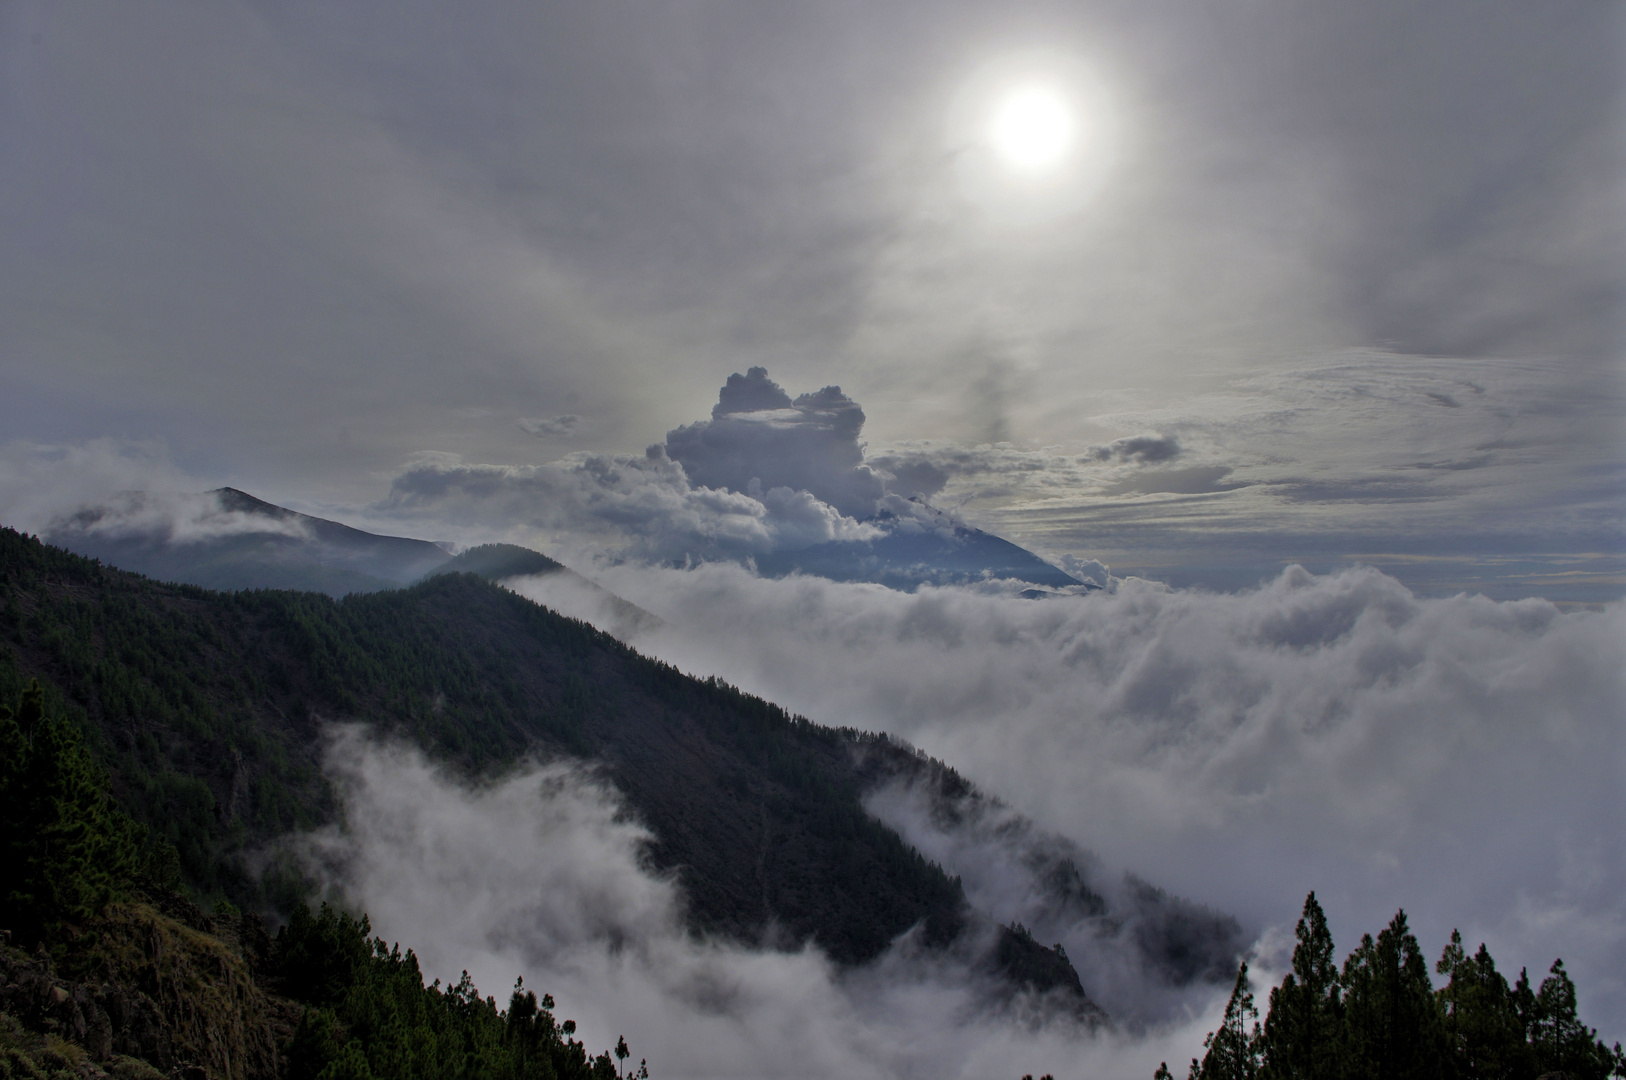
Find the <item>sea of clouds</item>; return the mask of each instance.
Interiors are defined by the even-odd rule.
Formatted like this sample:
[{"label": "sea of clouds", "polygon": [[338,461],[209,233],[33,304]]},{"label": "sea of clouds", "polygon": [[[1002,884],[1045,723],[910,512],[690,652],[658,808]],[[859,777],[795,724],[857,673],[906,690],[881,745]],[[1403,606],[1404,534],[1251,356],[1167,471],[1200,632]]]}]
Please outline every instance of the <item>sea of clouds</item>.
[{"label": "sea of clouds", "polygon": [[[801,577],[766,581],[733,564],[677,569],[621,564],[598,569],[597,581],[659,617],[621,631],[637,647],[698,675],[714,674],[823,723],[892,732],[940,758],[1042,828],[1092,849],[1105,864],[1233,914],[1271,950],[1279,945],[1310,889],[1322,899],[1343,952],[1403,907],[1431,957],[1457,927],[1472,944],[1485,941],[1504,970],[1541,972],[1562,956],[1580,985],[1582,1015],[1613,1039],[1626,1028],[1626,785],[1626,604],[1567,613],[1542,600],[1424,599],[1372,568],[1316,576],[1294,567],[1259,588],[1234,594],[1181,590],[1130,578],[1101,593],[1032,601],[993,586],[977,589],[924,587],[912,594]],[[974,874],[955,854],[976,849],[932,837],[922,814],[872,802],[872,808],[955,873]],[[518,592],[581,617],[597,618],[596,599],[544,577],[511,581]],[[1091,986],[1114,1009],[1110,988]]]}]

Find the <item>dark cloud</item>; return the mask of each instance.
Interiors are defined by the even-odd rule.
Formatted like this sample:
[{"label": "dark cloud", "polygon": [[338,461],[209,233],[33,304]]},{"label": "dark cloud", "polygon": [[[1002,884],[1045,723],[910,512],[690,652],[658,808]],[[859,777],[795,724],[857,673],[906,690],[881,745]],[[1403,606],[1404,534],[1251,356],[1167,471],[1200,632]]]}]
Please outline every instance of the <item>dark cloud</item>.
[{"label": "dark cloud", "polygon": [[1176,436],[1159,434],[1134,436],[1117,440],[1107,445],[1091,447],[1090,451],[1081,461],[1110,462],[1108,461],[1150,463],[1172,460],[1180,455],[1181,447]]}]

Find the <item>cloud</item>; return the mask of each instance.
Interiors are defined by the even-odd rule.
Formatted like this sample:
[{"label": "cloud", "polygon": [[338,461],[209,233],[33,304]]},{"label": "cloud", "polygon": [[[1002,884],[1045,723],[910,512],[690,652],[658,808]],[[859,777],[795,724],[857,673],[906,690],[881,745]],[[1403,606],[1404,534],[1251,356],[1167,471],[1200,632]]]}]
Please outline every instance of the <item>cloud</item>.
[{"label": "cloud", "polygon": [[[1622,596],[1621,543],[1626,486],[1616,422],[1623,409],[1619,380],[1579,390],[1534,362],[1401,355],[1374,350],[1351,350],[1232,378],[1221,389],[1196,384],[1188,396],[1108,395],[1089,422],[1126,437],[1097,444],[1081,455],[1066,448],[970,447],[921,442],[880,449],[870,460],[888,471],[905,465],[940,479],[936,500],[958,507],[968,522],[1054,557],[1072,549],[1126,572],[1215,588],[1249,587],[1296,561],[1324,570],[1357,561],[1374,562],[1420,591],[1439,594],[1470,588],[1508,597],[1542,595],[1556,599],[1597,602]],[[1568,572],[1576,558],[1596,564],[1583,575]]]},{"label": "cloud", "polygon": [[1294,567],[1257,588],[1231,594],[1181,590],[1127,578],[1112,591],[1032,601],[962,589],[924,587],[914,594],[808,578],[762,580],[728,565],[678,571],[622,566],[601,568],[598,581],[665,620],[665,627],[632,637],[634,645],[698,675],[715,674],[821,722],[892,732],[947,762],[1046,830],[1072,839],[1107,862],[1262,927],[1289,926],[1311,888],[1326,902],[1341,948],[1405,907],[1428,950],[1441,948],[1452,927],[1487,943],[1504,968],[1542,970],[1558,955],[1578,974],[1584,1013],[1607,1032],[1626,1032],[1626,850],[1619,839],[1626,798],[1619,781],[1626,745],[1619,704],[1626,699],[1626,604],[1564,614],[1545,600],[1498,602],[1477,595],[1425,600],[1371,568],[1318,576]]},{"label": "cloud", "polygon": [[566,531],[578,539],[598,539],[629,555],[660,560],[748,557],[751,553],[874,536],[877,530],[845,516],[806,492],[778,486],[749,494],[691,484],[683,468],[657,444],[640,457],[575,454],[548,466],[508,466],[466,463],[453,454],[422,455],[393,479],[388,496],[373,507],[375,513],[399,520],[453,521],[472,532],[523,538],[536,532]]},{"label": "cloud", "polygon": [[167,446],[161,442],[135,442],[101,439],[77,445],[52,445],[17,439],[0,446],[0,522],[14,528],[47,536],[66,530],[104,538],[147,537],[158,543],[189,544],[236,535],[274,533],[305,539],[306,529],[297,519],[277,519],[226,509],[215,494],[198,490],[212,485],[184,472],[173,463]]},{"label": "cloud", "polygon": [[1082,459],[1087,461],[1104,462],[1110,461],[1150,463],[1171,460],[1179,456],[1181,449],[1177,437],[1159,434],[1135,436],[1119,439],[1107,445],[1093,446]]},{"label": "cloud", "polygon": [[307,525],[297,517],[281,517],[227,508],[217,493],[124,492],[99,504],[55,520],[47,534],[55,542],[67,532],[87,538],[115,539],[138,538],[156,544],[183,545],[203,543],[241,535],[277,535],[298,539],[312,539]]},{"label": "cloud", "polygon": [[1115,587],[1119,580],[1112,576],[1107,565],[1095,559],[1084,559],[1068,552],[1059,561],[1061,568],[1067,573],[1078,580],[1093,583],[1103,589]]},{"label": "cloud", "polygon": [[1120,495],[1165,493],[1191,495],[1231,490],[1244,485],[1223,482],[1235,471],[1230,466],[1194,466],[1180,469],[1151,469],[1140,471],[1109,483],[1100,489],[1102,494],[1112,496]]},{"label": "cloud", "polygon": [[671,880],[649,872],[643,853],[650,834],[631,817],[613,788],[577,763],[531,764],[471,785],[428,763],[414,749],[370,739],[357,727],[333,729],[324,764],[342,799],[343,824],[289,840],[290,845],[333,896],[369,913],[376,933],[415,950],[427,978],[454,980],[465,967],[483,992],[501,997],[520,975],[528,987],[552,993],[590,1047],[609,1046],[621,1035],[660,1077],[842,1076],[863,1080],[930,1076],[968,1079],[1088,1068],[1098,1074],[1135,1075],[1194,1052],[1223,1002],[1209,1000],[1196,1014],[1143,1037],[1090,1032],[1059,1020],[1037,1027],[1034,1015],[989,1008],[978,978],[961,958],[916,949],[907,935],[876,963],[857,970],[838,970],[812,946],[787,954],[694,938],[683,926],[681,894]]},{"label": "cloud", "polygon": [[519,427],[530,434],[542,437],[566,436],[575,433],[582,421],[581,417],[571,414],[567,414],[548,418],[522,418],[516,421]]},{"label": "cloud", "polygon": [[999,802],[940,783],[930,774],[886,783],[866,795],[865,807],[923,854],[961,880],[971,906],[1002,924],[1022,923],[1040,943],[1061,943],[1092,1000],[1113,1003],[1109,1014],[1120,1029],[1137,1031],[1201,1010],[1214,999],[1216,989],[1228,990],[1249,942],[1233,918],[1172,897],[1130,875],[1113,873],[1092,853],[1065,837],[1047,832]]},{"label": "cloud", "polygon": [[866,416],[858,405],[834,385],[793,399],[768,377],[765,367],[751,367],[745,375],[731,374],[721,391],[711,419],[668,431],[665,452],[682,465],[695,484],[738,492],[758,492],[778,487],[807,492],[848,516],[860,518],[872,515],[884,490],[884,479],[864,462],[859,436]]}]

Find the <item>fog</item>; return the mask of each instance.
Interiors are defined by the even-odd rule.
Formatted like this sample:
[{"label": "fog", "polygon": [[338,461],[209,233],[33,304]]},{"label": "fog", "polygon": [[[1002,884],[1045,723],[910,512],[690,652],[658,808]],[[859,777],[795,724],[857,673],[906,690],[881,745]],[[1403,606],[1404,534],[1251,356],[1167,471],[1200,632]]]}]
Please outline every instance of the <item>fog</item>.
[{"label": "fog", "polygon": [[[1221,595],[1129,579],[1097,594],[1033,601],[985,588],[923,588],[912,594],[806,578],[764,580],[733,564],[662,570],[625,564],[599,568],[597,581],[663,620],[626,634],[634,645],[698,675],[714,674],[823,723],[892,732],[939,758],[1043,828],[1095,851],[1106,864],[1237,916],[1252,933],[1281,936],[1312,888],[1324,902],[1341,953],[1404,907],[1431,958],[1457,926],[1470,943],[1485,941],[1503,969],[1542,971],[1561,955],[1578,981],[1583,1017],[1615,1038],[1626,1028],[1626,797],[1619,778],[1626,773],[1626,605],[1564,614],[1545,600],[1423,599],[1371,568],[1318,576],[1293,568],[1255,590]],[[541,579],[515,579],[516,590],[588,618]]]},{"label": "fog", "polygon": [[681,894],[671,881],[649,871],[642,854],[649,833],[628,815],[616,792],[581,762],[532,763],[477,786],[452,777],[410,748],[373,741],[356,726],[331,730],[324,766],[341,794],[344,823],[291,841],[331,897],[369,914],[376,934],[416,951],[427,978],[453,982],[466,967],[481,990],[504,1002],[516,978],[558,999],[558,1016],[577,1020],[580,1036],[592,1052],[610,1046],[619,1034],[662,1080],[696,1077],[984,1078],[1041,1075],[1146,1078],[1161,1060],[1185,1061],[1218,1018],[1212,1009],[1137,1037],[1083,1028],[1059,1017],[1048,1022],[1019,999],[1009,1010],[990,1006],[978,978],[960,957],[918,951],[907,935],[870,966],[841,972],[814,948],[778,953],[696,938],[683,929]]}]

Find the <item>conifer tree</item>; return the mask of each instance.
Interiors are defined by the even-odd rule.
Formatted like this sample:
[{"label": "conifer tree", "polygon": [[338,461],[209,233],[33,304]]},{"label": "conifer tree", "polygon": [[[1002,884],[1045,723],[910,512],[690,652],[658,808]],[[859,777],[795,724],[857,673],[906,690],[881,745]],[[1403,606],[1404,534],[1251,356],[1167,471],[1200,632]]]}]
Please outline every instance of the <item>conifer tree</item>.
[{"label": "conifer tree", "polygon": [[108,796],[106,776],[80,743],[76,732],[64,718],[46,715],[43,690],[35,679],[23,693],[17,710],[0,706],[0,803],[7,824],[0,854],[8,873],[0,895],[0,921],[26,939],[44,938],[64,922],[77,922],[96,914],[135,870],[142,831]]},{"label": "conifer tree", "polygon": [[1535,997],[1528,1037],[1540,1073],[1562,1072],[1578,1080],[1600,1080],[1625,1072],[1618,1043],[1612,1053],[1578,1018],[1576,992],[1561,960],[1555,960]]},{"label": "conifer tree", "polygon": [[1471,959],[1462,945],[1460,932],[1454,931],[1436,966],[1436,973],[1449,976],[1449,983],[1437,993],[1448,1046],[1461,1080],[1498,1080],[1535,1074],[1534,1058],[1527,1044],[1512,990],[1497,969],[1483,942]]},{"label": "conifer tree", "polygon": [[1328,1080],[1338,1075],[1343,1029],[1341,989],[1333,942],[1324,914],[1313,891],[1307,896],[1295,933],[1297,939],[1291,970],[1280,987],[1272,990],[1262,1038],[1263,1063],[1261,1075],[1269,1080]]},{"label": "conifer tree", "polygon": [[1248,965],[1244,962],[1239,967],[1234,987],[1219,1028],[1205,1039],[1205,1055],[1201,1062],[1193,1060],[1188,1080],[1255,1080],[1260,1074],[1260,1050],[1262,1038],[1248,978]]},{"label": "conifer tree", "polygon": [[1356,1080],[1434,1080],[1451,1075],[1444,1028],[1427,968],[1402,909],[1375,941],[1365,934],[1359,947],[1347,958],[1342,977],[1348,1040],[1344,1057],[1344,1075]]}]

